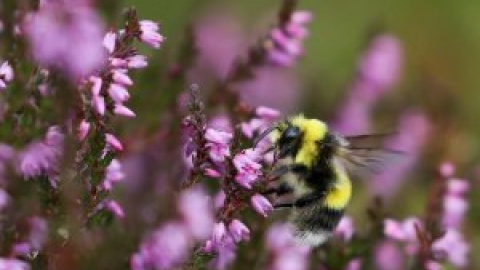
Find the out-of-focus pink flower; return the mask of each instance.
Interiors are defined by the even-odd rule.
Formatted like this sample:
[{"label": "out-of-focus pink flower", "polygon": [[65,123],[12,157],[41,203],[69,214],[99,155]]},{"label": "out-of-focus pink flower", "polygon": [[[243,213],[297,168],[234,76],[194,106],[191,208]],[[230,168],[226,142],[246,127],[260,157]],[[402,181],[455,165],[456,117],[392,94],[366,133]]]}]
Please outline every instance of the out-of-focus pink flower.
[{"label": "out-of-focus pink flower", "polygon": [[112,83],[109,88],[108,91],[109,95],[115,103],[122,103],[126,101],[130,98],[130,96],[127,90],[124,86],[118,84]]},{"label": "out-of-focus pink flower", "polygon": [[204,175],[207,176],[214,178],[219,178],[223,175],[221,173],[216,170],[210,168],[206,168],[204,171]]},{"label": "out-of-focus pink flower", "polygon": [[270,212],[274,210],[273,206],[267,198],[259,194],[256,194],[251,197],[251,204],[255,211],[261,215],[265,217],[267,217],[269,213]]},{"label": "out-of-focus pink flower", "polygon": [[92,84],[92,86],[91,90],[93,95],[96,96],[100,95],[100,93],[102,86],[103,82],[101,78],[96,76],[91,76],[89,79],[89,80]]},{"label": "out-of-focus pink flower", "polygon": [[92,100],[92,105],[95,110],[99,115],[103,116],[105,113],[106,108],[105,101],[104,97],[103,97],[99,95],[93,95]]},{"label": "out-of-focus pink flower", "polygon": [[136,69],[140,69],[145,68],[148,64],[146,57],[142,55],[133,55],[135,56],[131,56],[126,59],[128,68]]},{"label": "out-of-focus pink flower", "polygon": [[82,120],[79,125],[78,130],[77,136],[79,140],[83,141],[87,136],[90,129],[90,123],[85,120]]},{"label": "out-of-focus pink flower", "polygon": [[422,150],[422,146],[426,143],[430,130],[430,123],[423,113],[417,112],[407,112],[401,119],[397,129],[400,132],[387,141],[386,144],[387,149],[394,149],[405,153],[402,157],[392,157],[392,165],[385,165],[389,167],[382,171],[371,179],[369,187],[373,193],[387,198],[396,192],[402,181],[405,176],[417,162]]},{"label": "out-of-focus pink flower", "polygon": [[468,254],[470,250],[470,247],[461,234],[457,230],[451,229],[447,229],[445,235],[441,238],[435,241],[432,245],[432,250],[435,252],[442,252],[446,253],[448,261],[452,263],[454,266],[462,268],[468,264]]},{"label": "out-of-focus pink flower", "polygon": [[196,240],[206,240],[212,233],[214,222],[213,206],[211,204],[210,199],[207,195],[204,190],[200,189],[185,190],[180,196],[178,203],[179,211],[182,216],[187,229],[188,229]]},{"label": "out-of-focus pink flower", "polygon": [[375,38],[370,45],[369,49],[361,59],[359,65],[359,75],[372,84],[372,88],[376,91],[383,91],[393,86],[399,78],[401,70],[403,58],[402,47],[396,37],[388,34],[383,34]]},{"label": "out-of-focus pink flower", "polygon": [[400,270],[404,269],[404,261],[405,259],[402,250],[399,249],[394,242],[386,240],[376,246],[375,251],[375,261],[376,269],[381,270]]},{"label": "out-of-focus pink flower", "polygon": [[352,84],[351,89],[346,99],[340,108],[335,120],[332,124],[333,129],[338,132],[345,135],[366,134],[370,131],[370,114],[374,104],[377,101],[391,88],[400,76],[400,71],[402,67],[402,51],[400,43],[392,36],[384,34],[377,37],[373,40],[367,52],[362,56],[358,65],[358,72]]},{"label": "out-of-focus pink flower", "polygon": [[350,261],[345,268],[345,270],[360,270],[362,266],[362,260],[358,258]]},{"label": "out-of-focus pink flower", "polygon": [[140,40],[146,44],[154,48],[159,49],[165,38],[162,35],[158,33],[159,29],[158,23],[148,20],[143,20],[139,22],[141,34],[140,35]]},{"label": "out-of-focus pink flower", "polygon": [[159,270],[170,269],[182,263],[186,258],[188,254],[188,250],[191,244],[188,230],[180,223],[171,222],[166,224],[155,232],[149,237],[144,240],[138,252],[131,257],[131,267],[135,270],[143,270],[152,269]]},{"label": "out-of-focus pink flower", "polygon": [[133,84],[133,82],[131,78],[126,74],[126,70],[122,70],[116,69],[112,71],[112,79],[113,79],[115,83],[127,86],[132,86]]},{"label": "out-of-focus pink flower", "polygon": [[235,241],[235,242],[239,242],[245,240],[249,240],[250,238],[250,232],[248,228],[244,223],[237,219],[234,219],[229,225],[229,230],[230,234]]},{"label": "out-of-focus pink flower", "polygon": [[352,218],[348,217],[349,216],[344,216],[340,221],[335,230],[334,234],[339,236],[346,242],[350,241],[354,233],[354,226]]},{"label": "out-of-focus pink flower", "polygon": [[132,118],[136,117],[136,114],[130,109],[129,108],[122,105],[116,104],[113,111],[116,115],[124,116],[125,117]]},{"label": "out-of-focus pink flower", "polygon": [[42,175],[46,175],[51,177],[55,177],[58,171],[58,168],[63,147],[63,136],[56,127],[51,127],[47,133],[44,140],[32,142],[28,145],[19,153],[18,160],[18,169],[25,178],[30,178]]},{"label": "out-of-focus pink flower", "polygon": [[271,64],[281,66],[290,66],[294,64],[296,60],[302,53],[303,49],[302,45],[303,41],[308,35],[308,31],[305,26],[311,21],[312,15],[307,11],[295,11],[292,15],[289,22],[281,28],[279,27],[273,29],[270,34],[270,40],[266,42],[265,48],[267,49],[268,55],[268,60]]},{"label": "out-of-focus pink flower", "polygon": [[227,234],[223,239],[221,243],[216,243],[213,241],[209,240],[204,248],[206,252],[214,253],[215,255],[214,260],[210,261],[207,268],[212,269],[223,270],[235,259],[236,255],[236,246],[235,242],[231,236]]},{"label": "out-of-focus pink flower", "polygon": [[103,189],[108,191],[112,189],[113,185],[118,182],[120,182],[125,179],[125,174],[123,173],[121,164],[117,159],[113,159],[109,165],[107,167],[105,172],[105,176],[103,181],[102,184]]},{"label": "out-of-focus pink flower", "polygon": [[444,267],[439,263],[435,261],[430,260],[425,263],[425,269],[428,270],[444,270]]},{"label": "out-of-focus pink flower", "polygon": [[105,34],[103,41],[103,45],[107,50],[110,54],[114,52],[116,44],[116,37],[117,37],[116,33],[112,32],[107,32],[107,34]]},{"label": "out-of-focus pink flower", "polygon": [[106,210],[110,212],[115,216],[119,218],[123,218],[125,215],[123,208],[115,200],[111,199],[107,199],[107,200],[103,202],[100,206],[101,208]]},{"label": "out-of-focus pink flower", "polygon": [[274,109],[265,106],[261,106],[256,109],[256,117],[252,118],[250,121],[241,123],[241,129],[243,134],[248,138],[252,138],[254,135],[254,133],[260,133],[271,125],[272,121],[276,120],[280,116],[280,112]]},{"label": "out-of-focus pink flower", "polygon": [[232,123],[231,125],[230,119],[225,115],[223,113],[212,118],[208,121],[207,127],[217,130],[226,132],[231,133],[233,132]]},{"label": "out-of-focus pink flower", "polygon": [[90,6],[85,4],[73,4],[66,1],[57,1],[55,2],[48,2],[42,6],[38,11],[27,16],[24,26],[31,48],[34,57],[42,66],[53,67],[64,71],[74,79],[78,79],[87,76],[106,63],[106,54],[105,50],[102,46],[103,36],[103,24],[100,18]]},{"label": "out-of-focus pink flower", "polygon": [[0,211],[2,211],[8,204],[10,200],[10,198],[7,192],[4,190],[0,188]]},{"label": "out-of-focus pink flower", "polygon": [[268,269],[277,270],[300,270],[307,269],[308,263],[308,256],[310,251],[309,247],[298,244],[293,235],[293,230],[289,224],[278,224],[278,223],[271,226],[267,234],[266,244],[268,249],[272,255],[273,258]]},{"label": "out-of-focus pink flower", "polygon": [[219,245],[220,244],[224,241],[226,237],[228,237],[226,228],[225,223],[221,222],[217,222],[219,223],[215,223],[213,227],[212,240],[215,245]]},{"label": "out-of-focus pink flower", "polygon": [[31,269],[29,265],[23,261],[12,258],[0,258],[0,270],[29,270]]},{"label": "out-of-focus pink flower", "polygon": [[384,233],[388,238],[402,242],[406,244],[405,249],[406,253],[410,255],[415,254],[419,246],[415,226],[419,226],[419,229],[423,227],[422,223],[416,218],[409,218],[402,222],[398,222],[387,218],[384,222]]},{"label": "out-of-focus pink flower", "polygon": [[453,175],[455,172],[455,166],[450,162],[445,162],[440,165],[439,171],[442,176],[447,178],[453,176]]},{"label": "out-of-focus pink flower", "polygon": [[257,116],[263,119],[268,120],[276,120],[280,117],[281,113],[279,111],[272,108],[267,107],[263,106],[258,106],[255,111]]},{"label": "out-of-focus pink flower", "polygon": [[0,67],[0,90],[1,90],[7,87],[7,83],[13,80],[14,76],[14,72],[12,67],[11,66],[8,61],[4,62],[3,62]]},{"label": "out-of-focus pink flower", "polygon": [[247,189],[251,189],[252,187],[251,185],[256,181],[261,174],[262,165],[256,161],[260,159],[258,152],[252,149],[247,149],[236,155],[233,159],[233,163],[236,169],[237,169],[237,173],[235,177],[236,182]]},{"label": "out-of-focus pink flower", "polygon": [[113,135],[109,133],[105,134],[105,139],[108,145],[112,147],[115,150],[119,151],[123,151],[124,148],[121,142]]}]

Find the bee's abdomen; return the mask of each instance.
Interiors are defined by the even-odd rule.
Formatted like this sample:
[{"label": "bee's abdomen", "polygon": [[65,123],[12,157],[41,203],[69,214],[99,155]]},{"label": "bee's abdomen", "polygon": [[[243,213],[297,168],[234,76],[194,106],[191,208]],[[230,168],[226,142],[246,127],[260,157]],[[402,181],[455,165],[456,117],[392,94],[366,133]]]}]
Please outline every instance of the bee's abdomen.
[{"label": "bee's abdomen", "polygon": [[308,209],[303,208],[293,212],[292,221],[296,229],[296,238],[302,243],[309,245],[316,246],[322,244],[329,238],[341,219],[344,213],[344,210],[333,209],[323,206],[313,206]]}]

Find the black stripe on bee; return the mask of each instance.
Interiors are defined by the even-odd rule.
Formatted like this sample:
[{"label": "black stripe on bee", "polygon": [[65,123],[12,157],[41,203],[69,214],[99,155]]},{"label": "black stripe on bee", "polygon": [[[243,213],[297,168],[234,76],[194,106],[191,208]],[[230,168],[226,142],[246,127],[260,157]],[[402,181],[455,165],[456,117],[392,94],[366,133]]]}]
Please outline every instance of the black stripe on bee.
[{"label": "black stripe on bee", "polygon": [[333,231],[338,224],[344,213],[344,210],[339,210],[333,209],[326,207],[321,207],[307,213],[304,213],[298,216],[297,222],[295,222],[300,230],[305,231],[310,231],[314,232],[319,231]]}]

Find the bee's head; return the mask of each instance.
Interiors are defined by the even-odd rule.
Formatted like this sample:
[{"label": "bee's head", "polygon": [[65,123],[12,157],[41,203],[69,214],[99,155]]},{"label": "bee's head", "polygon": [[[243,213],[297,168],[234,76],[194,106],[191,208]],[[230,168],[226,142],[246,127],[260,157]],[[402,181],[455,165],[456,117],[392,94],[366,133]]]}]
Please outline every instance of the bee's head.
[{"label": "bee's head", "polygon": [[286,120],[286,126],[280,134],[278,139],[276,143],[279,151],[279,158],[283,158],[290,155],[294,155],[298,150],[298,148],[302,141],[303,133],[300,127],[293,124]]}]

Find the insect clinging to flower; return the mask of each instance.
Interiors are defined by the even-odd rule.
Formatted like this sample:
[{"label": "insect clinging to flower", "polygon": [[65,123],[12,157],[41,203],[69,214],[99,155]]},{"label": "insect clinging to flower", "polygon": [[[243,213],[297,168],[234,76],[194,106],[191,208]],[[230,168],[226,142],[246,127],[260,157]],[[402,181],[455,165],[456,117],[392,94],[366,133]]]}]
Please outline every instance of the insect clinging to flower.
[{"label": "insect clinging to flower", "polygon": [[280,122],[267,129],[257,137],[258,141],[269,135],[273,144],[272,148],[280,164],[272,171],[272,178],[280,179],[279,184],[266,190],[264,194],[274,194],[281,198],[287,197],[294,198],[287,201],[278,202],[273,206],[277,209],[284,208],[291,209],[290,220],[295,230],[295,238],[306,245],[317,246],[327,241],[343,215],[352,195],[352,187],[351,176],[365,175],[365,173],[375,171],[399,153],[379,146],[384,140],[387,135],[364,135],[349,137],[343,137],[331,131],[325,123],[316,119],[309,119],[299,115]]}]

